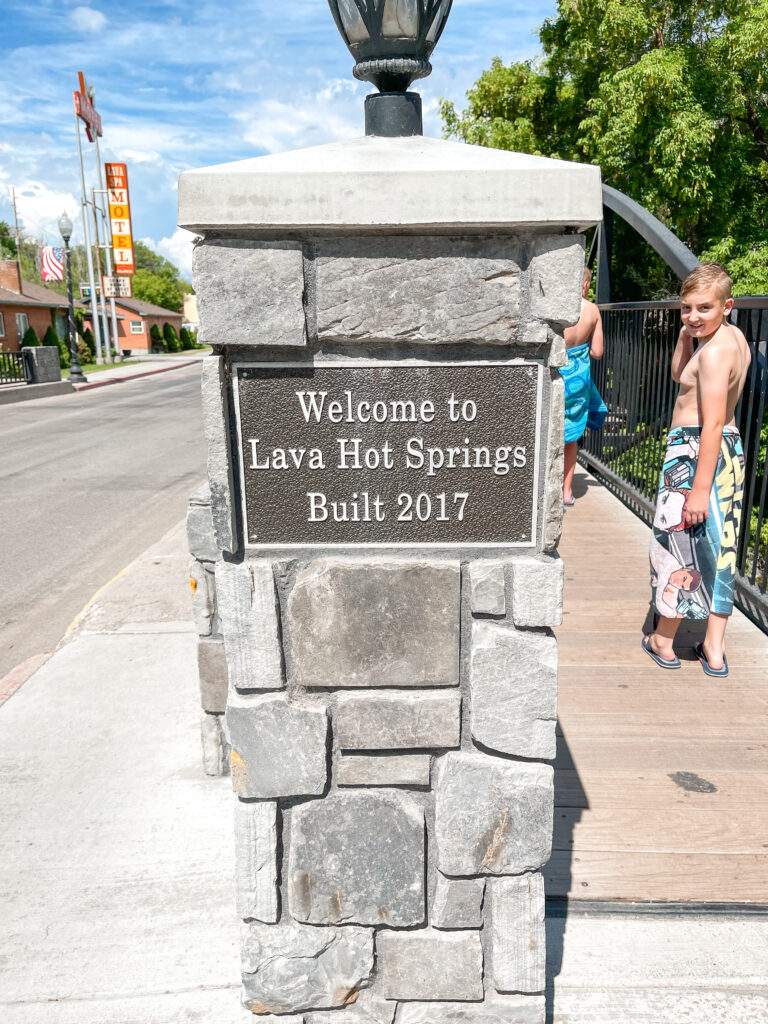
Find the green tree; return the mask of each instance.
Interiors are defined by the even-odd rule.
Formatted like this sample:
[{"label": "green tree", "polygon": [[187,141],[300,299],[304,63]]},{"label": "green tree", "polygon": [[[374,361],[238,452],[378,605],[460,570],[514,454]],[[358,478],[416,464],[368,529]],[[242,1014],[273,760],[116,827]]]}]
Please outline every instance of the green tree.
[{"label": "green tree", "polygon": [[0,259],[15,259],[17,251],[16,243],[9,225],[4,221],[0,221]]},{"label": "green tree", "polygon": [[61,369],[70,367],[70,355],[67,342],[56,333],[53,326],[49,326],[42,340],[42,345],[58,348]]},{"label": "green tree", "polygon": [[163,338],[168,352],[176,352],[181,351],[182,347],[179,338],[175,329],[171,323],[165,322],[163,326]]},{"label": "green tree", "polygon": [[28,326],[24,334],[20,347],[37,347],[41,344],[38,336],[33,327]]},{"label": "green tree", "polygon": [[[559,0],[556,14],[539,31],[544,54],[535,61],[506,65],[497,57],[468,94],[468,107],[459,114],[451,102],[441,103],[445,135],[476,144],[600,164],[604,180],[630,195],[661,219],[702,258],[721,258],[731,272],[739,294],[768,291],[768,72],[768,0]],[[661,263],[620,221],[616,227],[612,281],[617,298],[649,297],[677,286]]]},{"label": "green tree", "polygon": [[180,278],[178,269],[168,260],[156,253],[142,242],[136,241],[134,247],[136,270],[133,280],[133,293],[135,297],[173,311],[177,312],[182,308],[185,294],[192,293],[192,285]]}]

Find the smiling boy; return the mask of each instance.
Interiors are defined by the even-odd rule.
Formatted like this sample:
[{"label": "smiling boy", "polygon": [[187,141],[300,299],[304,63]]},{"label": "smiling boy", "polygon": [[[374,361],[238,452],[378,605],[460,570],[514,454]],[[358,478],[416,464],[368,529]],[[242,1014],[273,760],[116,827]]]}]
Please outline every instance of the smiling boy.
[{"label": "smiling boy", "polygon": [[681,316],[683,324],[672,361],[672,379],[680,384],[664,459],[650,553],[653,606],[659,618],[655,632],[643,638],[643,648],[659,666],[672,670],[681,667],[672,645],[682,618],[707,619],[706,636],[695,651],[706,674],[720,676],[729,674],[724,647],[725,628],[733,606],[737,543],[743,491],[744,463],[741,441],[734,417],[752,357],[742,332],[725,320],[733,307],[730,279],[721,265],[710,263],[697,267],[681,286]]}]

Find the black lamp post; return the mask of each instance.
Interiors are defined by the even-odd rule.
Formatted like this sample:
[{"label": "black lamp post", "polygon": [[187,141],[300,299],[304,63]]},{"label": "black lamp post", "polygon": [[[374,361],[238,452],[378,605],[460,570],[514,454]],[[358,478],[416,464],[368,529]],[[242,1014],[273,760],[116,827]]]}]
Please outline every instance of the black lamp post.
[{"label": "black lamp post", "polygon": [[452,0],[328,0],[336,24],[350,51],[357,61],[352,73],[357,79],[373,83],[380,91],[365,98],[365,135],[394,137],[419,135],[423,134],[421,100],[419,93],[406,91],[413,81],[428,76],[432,69],[429,58],[443,30],[452,6]]},{"label": "black lamp post", "polygon": [[77,336],[74,318],[74,314],[69,241],[72,234],[73,224],[65,212],[59,220],[58,227],[64,242],[68,303],[68,321],[70,356],[70,366],[69,381],[73,383],[84,383],[87,379],[82,372],[79,361],[77,347]]}]

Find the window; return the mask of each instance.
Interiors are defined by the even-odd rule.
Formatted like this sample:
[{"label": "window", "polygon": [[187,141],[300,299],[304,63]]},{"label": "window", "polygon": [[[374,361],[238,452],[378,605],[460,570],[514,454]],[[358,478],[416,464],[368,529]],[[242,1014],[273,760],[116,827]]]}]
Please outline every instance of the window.
[{"label": "window", "polygon": [[144,334],[144,326],[142,321],[130,321],[130,334]]},{"label": "window", "polygon": [[16,313],[16,325],[19,344],[22,340],[28,328],[28,316],[23,313]]},{"label": "window", "polygon": [[4,314],[0,313],[0,338],[5,337],[4,322],[3,315]]}]

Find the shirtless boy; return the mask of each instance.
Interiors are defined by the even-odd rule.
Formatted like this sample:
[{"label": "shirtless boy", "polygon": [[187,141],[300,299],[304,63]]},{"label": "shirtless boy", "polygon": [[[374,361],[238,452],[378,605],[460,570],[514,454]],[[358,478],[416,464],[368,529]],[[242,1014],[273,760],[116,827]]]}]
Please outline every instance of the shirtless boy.
[{"label": "shirtless boy", "polygon": [[593,387],[590,375],[590,359],[600,359],[603,354],[603,333],[601,316],[598,307],[587,299],[591,277],[590,269],[585,267],[583,277],[581,311],[580,317],[577,323],[563,332],[568,356],[568,365],[560,370],[565,382],[565,435],[563,501],[567,508],[574,504],[572,487],[578,452],[578,441],[586,430],[590,393]]},{"label": "shirtless boy", "polygon": [[728,668],[724,647],[725,630],[733,605],[737,542],[743,493],[744,459],[739,432],[735,425],[735,409],[743,389],[751,359],[750,349],[741,331],[725,321],[733,306],[730,279],[722,266],[708,262],[692,272],[681,286],[682,326],[672,362],[672,379],[680,384],[666,449],[650,551],[653,604],[659,621],[654,633],[644,637],[641,645],[656,663],[667,670],[681,667],[672,645],[682,618],[708,619],[705,638],[695,651],[706,674],[726,677]]}]

